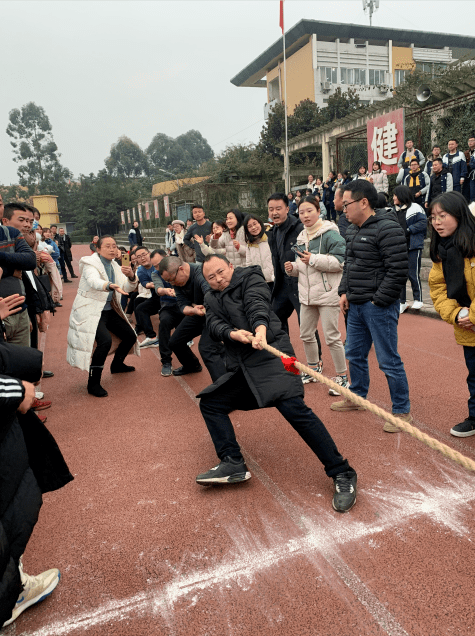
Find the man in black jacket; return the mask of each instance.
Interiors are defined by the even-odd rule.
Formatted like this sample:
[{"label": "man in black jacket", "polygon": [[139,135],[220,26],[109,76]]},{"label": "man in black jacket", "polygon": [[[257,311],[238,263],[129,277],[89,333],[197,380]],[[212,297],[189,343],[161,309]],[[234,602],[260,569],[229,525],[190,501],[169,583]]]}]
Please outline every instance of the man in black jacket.
[{"label": "man in black jacket", "polygon": [[[262,348],[267,342],[290,356],[295,355],[288,336],[283,330],[280,321],[272,310],[270,304],[271,296],[260,267],[234,268],[223,255],[208,255],[203,265],[203,273],[212,290],[205,295],[206,321],[211,337],[224,343],[229,371],[212,385],[200,392],[200,408],[221,463],[206,473],[198,475],[196,480],[200,485],[235,483],[248,480],[250,475],[239,447],[229,415],[234,410],[252,410],[274,406],[292,426],[321,461],[328,476],[334,479],[333,508],[340,512],[347,512],[356,502],[356,473],[338,451],[334,442],[322,422],[303,401],[303,386],[298,376],[285,369],[281,360]],[[252,344],[249,340],[254,334],[255,338]]]},{"label": "man in black jacket", "polygon": [[170,256],[162,259],[159,264],[158,271],[164,281],[170,283],[174,288],[178,307],[184,316],[184,318],[175,330],[170,340],[169,346],[182,365],[172,371],[173,375],[178,376],[202,371],[199,360],[192,351],[188,344],[193,338],[200,336],[199,351],[203,361],[209,372],[213,382],[226,373],[223,344],[213,341],[210,337],[205,321],[204,295],[210,288],[202,276],[201,263],[187,263],[178,257]]},{"label": "man in black jacket", "polygon": [[[65,265],[66,265],[70,273],[71,278],[79,278],[74,272],[72,265],[72,253],[71,249],[72,247],[70,236],[65,233],[65,228],[59,228],[58,234],[56,237],[60,251],[63,257]],[[64,272],[63,275],[64,278]]]},{"label": "man in black jacket", "polygon": [[[402,288],[406,283],[408,272],[408,256],[405,234],[399,223],[380,211],[376,212],[378,196],[373,185],[363,180],[356,180],[345,186],[343,194],[343,208],[351,224],[346,232],[346,258],[339,290],[341,310],[348,313],[346,353],[349,364],[351,379],[350,390],[366,399],[370,381],[368,363],[368,355],[373,343],[380,368],[385,374],[388,382],[392,403],[392,412],[406,421],[411,421],[408,385],[404,366],[397,350],[397,328],[399,316],[399,299]],[[348,399],[331,404],[331,409],[338,411],[362,410]],[[383,429],[387,432],[399,432],[399,428],[386,422]]]}]

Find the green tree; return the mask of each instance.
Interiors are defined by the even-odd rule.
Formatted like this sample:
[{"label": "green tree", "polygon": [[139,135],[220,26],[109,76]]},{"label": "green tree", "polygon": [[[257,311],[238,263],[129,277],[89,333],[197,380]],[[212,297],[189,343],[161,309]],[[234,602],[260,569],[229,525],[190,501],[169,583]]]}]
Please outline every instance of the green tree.
[{"label": "green tree", "polygon": [[149,173],[149,163],[146,155],[139,145],[126,136],[121,136],[116,143],[111,146],[110,156],[105,160],[106,168],[111,175],[129,179],[133,177],[138,177]]},{"label": "green tree", "polygon": [[360,108],[358,92],[354,89],[349,88],[346,92],[342,92],[341,87],[337,87],[334,93],[329,96],[327,107],[322,112],[324,113],[326,122],[330,122],[336,119],[340,119],[344,117],[359,108]]},{"label": "green tree", "polygon": [[163,133],[156,133],[146,151],[152,166],[157,174],[162,169],[176,173],[185,172],[196,169],[205,162],[210,160],[214,157],[214,153],[207,141],[198,130],[189,130],[188,132],[181,135],[176,138],[173,138]]},{"label": "green tree", "polygon": [[15,162],[19,164],[17,171],[21,185],[28,186],[34,191],[36,186],[47,187],[59,180],[63,182],[71,178],[71,174],[69,170],[60,166],[58,148],[54,141],[51,123],[43,108],[30,101],[20,109],[13,109],[9,114],[9,123],[6,130],[7,134],[12,138],[11,144],[13,148]]}]

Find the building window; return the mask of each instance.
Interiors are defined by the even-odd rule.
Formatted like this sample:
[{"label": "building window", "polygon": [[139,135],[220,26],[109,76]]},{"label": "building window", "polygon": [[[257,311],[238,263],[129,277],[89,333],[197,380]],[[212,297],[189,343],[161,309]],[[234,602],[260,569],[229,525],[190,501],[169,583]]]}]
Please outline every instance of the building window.
[{"label": "building window", "polygon": [[376,70],[370,69],[369,72],[369,85],[380,85],[385,83],[385,71],[381,70]]},{"label": "building window", "polygon": [[433,67],[432,63],[428,62],[417,62],[416,65],[416,69],[425,73],[427,73],[431,75],[433,74]]},{"label": "building window", "polygon": [[396,87],[402,84],[405,80],[405,78],[406,70],[396,69],[395,72],[395,87]]},{"label": "building window", "polygon": [[337,68],[335,67],[321,67],[321,81],[324,82],[329,82],[335,84],[337,83]]},{"label": "building window", "polygon": [[355,78],[354,83],[358,85],[365,85],[366,83],[366,71],[363,69],[354,69]]},{"label": "building window", "polygon": [[[358,69],[340,68],[340,74],[341,78],[340,80],[342,84],[355,84],[362,85],[366,84],[366,71],[363,69]],[[376,71],[378,73],[380,72]]]}]

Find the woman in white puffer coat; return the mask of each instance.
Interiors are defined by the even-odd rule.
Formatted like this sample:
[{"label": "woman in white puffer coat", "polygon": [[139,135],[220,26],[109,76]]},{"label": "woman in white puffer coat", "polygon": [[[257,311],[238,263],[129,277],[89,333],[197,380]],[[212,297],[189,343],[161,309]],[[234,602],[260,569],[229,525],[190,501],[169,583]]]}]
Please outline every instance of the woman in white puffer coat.
[{"label": "woman in white puffer coat", "polygon": [[387,173],[386,171],[381,169],[381,163],[378,161],[373,162],[372,171],[369,175],[369,181],[373,184],[376,189],[378,193],[381,192],[388,196],[389,187]]},{"label": "woman in white puffer coat", "polygon": [[272,260],[272,256],[269,245],[263,222],[257,216],[250,214],[244,219],[244,228],[246,239],[246,266],[259,265],[264,275],[266,281],[272,289],[274,280],[274,269]]},{"label": "woman in white puffer coat", "polygon": [[227,213],[226,220],[226,224],[228,231],[223,233],[218,239],[214,234],[209,244],[212,249],[220,248],[226,249],[224,253],[229,262],[235,267],[239,266],[246,267],[246,243],[243,222],[244,218],[242,213],[238,209],[233,209]]},{"label": "woman in white puffer coat", "polygon": [[97,244],[97,253],[81,258],[79,263],[80,279],[76,298],[73,305],[70,317],[68,336],[67,362],[72,366],[89,371],[88,392],[97,397],[107,397],[107,392],[100,384],[104,363],[112,345],[111,333],[120,340],[111,364],[111,373],[120,373],[134,371],[134,367],[123,364],[124,360],[133,347],[136,355],[140,355],[137,337],[121,307],[120,297],[137,288],[138,280],[130,267],[120,267],[115,260],[117,248],[115,240],[109,235],[100,238]]}]

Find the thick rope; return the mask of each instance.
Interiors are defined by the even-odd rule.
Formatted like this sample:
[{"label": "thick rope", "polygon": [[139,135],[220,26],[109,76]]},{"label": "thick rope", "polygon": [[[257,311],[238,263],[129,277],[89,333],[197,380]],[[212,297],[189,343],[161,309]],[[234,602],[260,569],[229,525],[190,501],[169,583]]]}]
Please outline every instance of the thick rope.
[{"label": "thick rope", "polygon": [[[314,378],[319,382],[326,385],[330,388],[335,389],[339,394],[381,418],[385,421],[391,423],[410,435],[459,464],[468,470],[475,471],[475,461],[465,456],[448,446],[429,436],[410,424],[359,396],[329,379],[297,361],[295,361],[293,366]],[[263,348],[277,357],[282,358],[288,358],[292,357],[281,352],[267,343]]]}]

